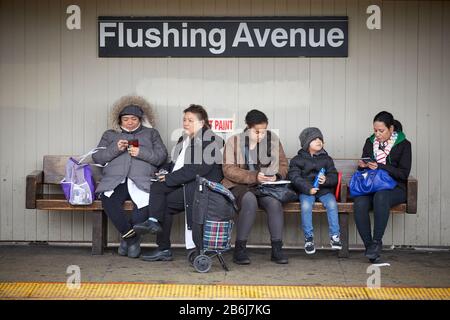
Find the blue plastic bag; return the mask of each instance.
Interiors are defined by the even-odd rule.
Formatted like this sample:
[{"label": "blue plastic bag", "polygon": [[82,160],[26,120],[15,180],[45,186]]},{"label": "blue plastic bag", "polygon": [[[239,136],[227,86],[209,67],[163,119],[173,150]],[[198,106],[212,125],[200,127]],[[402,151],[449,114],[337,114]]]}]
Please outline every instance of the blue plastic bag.
[{"label": "blue plastic bag", "polygon": [[353,174],[350,181],[349,186],[350,195],[353,197],[367,195],[383,190],[389,190],[393,189],[397,186],[397,182],[384,170],[380,169],[370,170],[358,171]]}]

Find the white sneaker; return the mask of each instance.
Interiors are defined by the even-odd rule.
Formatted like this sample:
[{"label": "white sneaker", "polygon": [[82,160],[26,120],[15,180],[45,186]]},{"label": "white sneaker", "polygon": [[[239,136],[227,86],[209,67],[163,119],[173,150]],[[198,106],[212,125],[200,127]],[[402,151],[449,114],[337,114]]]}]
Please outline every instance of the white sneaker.
[{"label": "white sneaker", "polygon": [[333,235],[331,238],[330,242],[332,249],[342,250],[342,244],[338,235]]},{"label": "white sneaker", "polygon": [[316,250],[315,249],[314,242],[312,237],[305,239],[305,244],[304,249],[305,247],[305,252],[308,254],[314,254]]}]

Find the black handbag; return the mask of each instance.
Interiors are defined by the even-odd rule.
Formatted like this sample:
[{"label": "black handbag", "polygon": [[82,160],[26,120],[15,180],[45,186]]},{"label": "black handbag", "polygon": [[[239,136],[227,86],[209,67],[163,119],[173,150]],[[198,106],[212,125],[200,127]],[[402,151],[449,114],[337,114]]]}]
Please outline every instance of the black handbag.
[{"label": "black handbag", "polygon": [[[292,188],[289,183],[283,183],[281,184],[261,184],[256,186],[256,190],[255,194],[258,196],[270,196],[278,200],[283,203],[293,202],[298,201],[298,196],[296,192]],[[255,171],[259,170],[254,165],[249,163],[249,153],[248,140],[246,139],[244,146],[244,158],[247,165],[250,170]],[[270,142],[270,131],[268,131],[268,139]]]},{"label": "black handbag", "polygon": [[298,201],[298,197],[296,192],[292,188],[288,182],[284,184],[261,184],[256,187],[257,195],[264,196],[270,196],[278,200],[283,203],[293,202]]}]

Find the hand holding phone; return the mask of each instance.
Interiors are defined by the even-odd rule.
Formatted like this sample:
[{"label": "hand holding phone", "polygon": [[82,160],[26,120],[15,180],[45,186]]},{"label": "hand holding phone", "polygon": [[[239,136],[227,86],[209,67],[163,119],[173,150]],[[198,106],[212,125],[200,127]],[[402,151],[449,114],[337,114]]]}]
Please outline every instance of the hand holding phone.
[{"label": "hand holding phone", "polygon": [[129,141],[125,140],[122,139],[117,142],[117,146],[120,151],[125,151],[128,147],[128,142]]},{"label": "hand holding phone", "polygon": [[162,169],[160,170],[156,173],[154,174],[157,176],[165,175],[169,173],[167,170]]},{"label": "hand holding phone", "polygon": [[128,151],[130,151],[130,148],[133,147],[137,148],[139,147],[139,143],[138,139],[132,139],[128,140]]},{"label": "hand holding phone", "polygon": [[375,162],[376,161],[369,157],[364,157],[359,160],[361,160],[365,163],[367,164],[371,162]]},{"label": "hand holding phone", "polygon": [[363,168],[367,168],[372,169],[372,170],[377,169],[378,165],[376,161],[374,159],[367,157],[363,157],[365,158],[360,158],[359,162],[358,163],[359,167]]},{"label": "hand holding phone", "polygon": [[257,178],[257,179],[259,183],[268,182],[272,182],[276,181],[276,179],[275,175],[267,175],[261,172],[259,172]]}]

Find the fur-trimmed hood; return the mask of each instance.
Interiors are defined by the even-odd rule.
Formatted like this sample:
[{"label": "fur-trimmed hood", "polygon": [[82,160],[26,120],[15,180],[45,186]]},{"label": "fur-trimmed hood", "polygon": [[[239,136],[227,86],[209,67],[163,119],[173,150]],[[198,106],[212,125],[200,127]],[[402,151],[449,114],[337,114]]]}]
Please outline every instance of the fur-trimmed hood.
[{"label": "fur-trimmed hood", "polygon": [[114,103],[112,111],[110,117],[110,127],[114,130],[121,131],[119,119],[119,114],[126,106],[131,105],[137,105],[143,109],[144,115],[142,119],[142,125],[148,127],[154,127],[155,115],[153,109],[146,99],[140,96],[134,95],[128,95],[122,97]]}]

